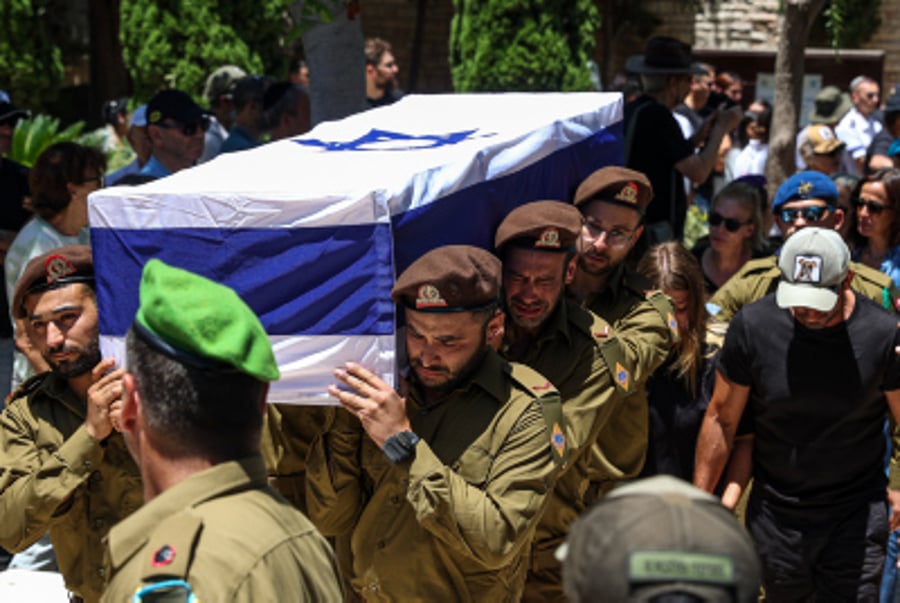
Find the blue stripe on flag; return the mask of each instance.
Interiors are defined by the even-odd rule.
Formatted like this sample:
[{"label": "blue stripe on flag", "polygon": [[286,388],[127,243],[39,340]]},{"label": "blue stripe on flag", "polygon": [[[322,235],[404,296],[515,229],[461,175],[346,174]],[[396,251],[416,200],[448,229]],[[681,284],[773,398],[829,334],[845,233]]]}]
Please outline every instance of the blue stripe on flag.
[{"label": "blue stripe on flag", "polygon": [[386,223],[366,225],[287,229],[176,228],[170,229],[92,229],[91,236],[96,271],[101,334],[112,336],[125,335],[137,310],[140,275],[144,262],[154,257],[231,286],[259,316],[269,335],[386,335],[394,332],[394,306],[389,297],[393,281],[390,228]]},{"label": "blue stripe on flag", "polygon": [[492,250],[495,231],[505,216],[516,207],[535,200],[557,200],[570,202],[579,183],[594,171],[607,165],[621,165],[623,149],[623,122],[620,121],[575,144],[570,145],[523,169],[497,179],[483,182],[442,198],[432,203],[393,216],[396,270],[398,275],[416,259],[431,249],[448,244],[468,244]]}]

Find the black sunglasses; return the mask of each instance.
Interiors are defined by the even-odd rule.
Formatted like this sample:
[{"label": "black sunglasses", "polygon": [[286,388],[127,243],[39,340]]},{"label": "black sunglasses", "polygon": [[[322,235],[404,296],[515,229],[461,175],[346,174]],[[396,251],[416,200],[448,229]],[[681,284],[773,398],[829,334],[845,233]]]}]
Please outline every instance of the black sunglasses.
[{"label": "black sunglasses", "polygon": [[854,204],[857,209],[861,209],[865,207],[871,214],[876,215],[881,214],[883,211],[891,209],[891,208],[883,204],[873,201],[858,198],[854,200]]},{"label": "black sunglasses", "polygon": [[161,123],[152,124],[165,129],[177,129],[184,135],[189,137],[195,135],[199,130],[205,132],[209,126],[209,120],[204,118],[198,122],[186,123]]},{"label": "black sunglasses", "polygon": [[733,233],[740,229],[744,225],[750,224],[750,221],[744,222],[731,218],[726,218],[716,212],[712,212],[709,216],[708,220],[711,227],[712,226],[717,227],[724,223],[725,227],[728,231]]},{"label": "black sunglasses", "polygon": [[782,221],[788,223],[794,222],[799,216],[803,217],[806,222],[817,222],[824,218],[830,208],[826,206],[813,206],[804,208],[780,209],[780,216]]}]

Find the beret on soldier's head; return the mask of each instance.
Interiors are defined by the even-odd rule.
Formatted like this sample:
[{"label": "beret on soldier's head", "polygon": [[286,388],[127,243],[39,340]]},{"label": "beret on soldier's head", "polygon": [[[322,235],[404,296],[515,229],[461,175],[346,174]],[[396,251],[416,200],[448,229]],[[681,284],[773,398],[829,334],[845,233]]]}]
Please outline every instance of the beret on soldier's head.
[{"label": "beret on soldier's head", "polygon": [[546,200],[532,202],[518,207],[509,213],[498,227],[495,237],[495,248],[499,250],[506,244],[542,251],[564,252],[573,250],[581,231],[582,219],[580,211],[572,205],[557,201]]},{"label": "beret on soldier's head", "polygon": [[139,292],[140,304],[134,322],[135,333],[157,350],[185,364],[215,370],[236,370],[250,375],[262,381],[276,381],[280,376],[269,339],[258,317],[231,288],[185,270],[170,266],[157,259],[150,259],[144,267]]},{"label": "beret on soldier's head", "polygon": [[393,301],[410,309],[423,312],[440,312],[471,311],[483,309],[498,301],[501,281],[501,263],[494,255],[478,247],[462,245],[450,245],[431,250],[410,265],[398,278],[392,292]]},{"label": "beret on soldier's head", "polygon": [[85,245],[73,245],[54,249],[29,261],[16,285],[11,306],[12,313],[15,318],[26,318],[24,302],[27,295],[76,283],[86,283],[93,286],[94,280],[94,271],[91,248]]},{"label": "beret on soldier's head", "polygon": [[607,166],[594,172],[580,184],[576,191],[574,199],[574,206],[580,206],[595,200],[600,200],[633,208],[643,214],[653,197],[652,185],[646,175],[640,172],[619,166]]}]

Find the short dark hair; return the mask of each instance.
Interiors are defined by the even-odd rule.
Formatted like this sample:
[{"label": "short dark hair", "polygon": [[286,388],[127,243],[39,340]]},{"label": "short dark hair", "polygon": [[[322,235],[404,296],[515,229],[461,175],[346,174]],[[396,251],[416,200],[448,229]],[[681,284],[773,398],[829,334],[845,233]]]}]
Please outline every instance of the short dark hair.
[{"label": "short dark hair", "polygon": [[[270,130],[279,124],[282,114],[288,113],[293,114],[296,112],[297,102],[302,95],[308,99],[308,94],[306,88],[299,84],[290,84],[287,82],[279,82],[271,86],[264,99],[264,117],[266,125],[266,129]],[[276,94],[270,94],[274,90]],[[272,104],[267,106],[270,101]]]},{"label": "short dark hair", "polygon": [[374,67],[378,66],[385,52],[392,52],[391,44],[380,38],[375,37],[366,39],[364,50],[366,63]]},{"label": "short dark hair", "polygon": [[84,174],[87,169],[94,169],[100,177],[105,173],[106,159],[102,152],[95,148],[81,145],[73,142],[60,142],[47,147],[39,156],[29,174],[29,183],[32,196],[32,205],[35,212],[44,219],[50,219],[64,210],[72,200],[67,185],[68,183],[80,184],[84,183]]},{"label": "short dark hair", "polygon": [[134,375],[148,429],[155,436],[154,441],[172,456],[187,456],[200,454],[210,456],[220,462],[246,457],[258,453],[263,419],[259,403],[266,389],[266,383],[248,374],[236,371],[197,367],[184,364],[164,354],[149,344],[132,327],[126,337],[127,369]]},{"label": "short dark hair", "polygon": [[235,107],[238,111],[242,109],[252,102],[255,102],[262,106],[265,91],[272,80],[269,77],[252,75],[241,79],[236,83],[232,95],[232,99]]}]

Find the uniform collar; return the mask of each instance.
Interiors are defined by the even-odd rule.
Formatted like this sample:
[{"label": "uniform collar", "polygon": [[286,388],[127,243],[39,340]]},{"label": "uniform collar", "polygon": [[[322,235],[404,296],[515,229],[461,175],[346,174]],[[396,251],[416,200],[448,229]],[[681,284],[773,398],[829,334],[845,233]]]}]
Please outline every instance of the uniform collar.
[{"label": "uniform collar", "polygon": [[[507,376],[511,374],[511,367],[493,348],[489,348],[480,364],[466,381],[438,402],[429,406],[433,407],[443,403],[474,388],[479,388],[502,403],[508,399],[507,384]],[[411,368],[407,367],[405,377],[410,387],[410,394],[417,406],[422,407],[426,406],[421,402],[424,398],[420,387]]]},{"label": "uniform collar", "polygon": [[[566,343],[571,343],[571,333],[569,323],[569,313],[568,304],[575,304],[564,292],[561,296],[557,306],[545,322],[540,331],[528,344],[540,348],[545,341],[556,339],[558,333],[562,335]],[[508,350],[511,343],[504,340],[503,349]],[[513,330],[515,326],[513,322]]]},{"label": "uniform collar", "polygon": [[106,539],[110,565],[115,569],[120,568],[144,546],[151,537],[153,528],[171,516],[232,491],[241,491],[266,486],[265,467],[261,456],[254,456],[234,461],[228,461],[192,475],[162,493],[111,529]]},{"label": "uniform collar", "polygon": [[67,380],[56,373],[52,371],[48,373],[43,385],[43,391],[50,397],[56,400],[65,406],[78,416],[82,418],[86,418],[86,403],[78,398],[69,386]]}]

